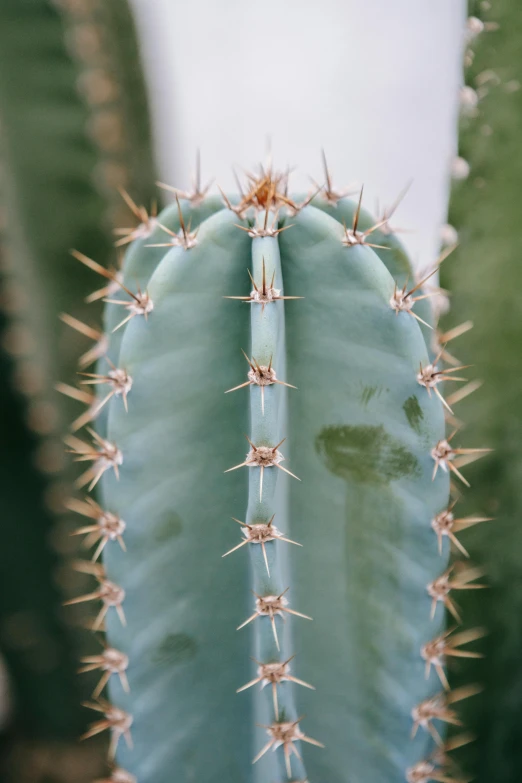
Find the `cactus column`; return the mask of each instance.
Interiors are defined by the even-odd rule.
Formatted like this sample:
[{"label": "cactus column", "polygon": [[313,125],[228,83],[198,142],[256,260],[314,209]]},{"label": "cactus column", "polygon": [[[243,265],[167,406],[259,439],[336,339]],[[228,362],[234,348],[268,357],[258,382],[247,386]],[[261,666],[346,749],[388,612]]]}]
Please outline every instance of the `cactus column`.
[{"label": "cactus column", "polygon": [[[125,677],[110,677],[111,704],[101,700],[94,706],[106,716],[92,731],[111,728],[119,763],[142,783],[166,783],[172,779],[257,781],[369,779],[374,783],[421,783],[442,778],[446,759],[436,753],[444,722],[451,719],[445,665],[448,655],[473,656],[467,647],[480,633],[445,632],[443,607],[457,608],[450,593],[475,581],[475,572],[447,572],[448,540],[436,520],[448,507],[450,471],[460,478],[459,463],[477,455],[446,440],[443,403],[434,390],[442,377],[433,366],[413,307],[419,294],[397,283],[370,245],[370,232],[357,230],[358,207],[351,228],[305,201],[288,198],[285,177],[266,172],[250,179],[246,194],[201,222],[196,230],[166,226],[166,248],[161,260],[147,246],[163,244],[152,239],[130,249],[122,271],[125,292],[120,319],[128,318],[120,345],[113,344],[112,362],[132,380],[127,411],[121,394],[110,398],[107,427],[91,446],[79,439],[74,449],[95,462],[90,476],[103,475],[103,507],[125,524],[122,547],[107,540],[103,569],[94,568],[99,587],[90,595],[102,601],[109,642],[125,664]],[[127,269],[132,261],[142,272],[139,289]],[[157,219],[159,228],[173,218],[171,209]],[[194,203],[181,204],[187,222]]]}]

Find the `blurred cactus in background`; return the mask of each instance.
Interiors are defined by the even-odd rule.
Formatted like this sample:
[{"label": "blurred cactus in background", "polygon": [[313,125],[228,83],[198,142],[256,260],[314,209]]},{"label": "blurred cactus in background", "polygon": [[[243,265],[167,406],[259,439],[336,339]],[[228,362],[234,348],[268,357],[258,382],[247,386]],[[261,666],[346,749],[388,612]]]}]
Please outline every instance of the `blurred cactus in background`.
[{"label": "blurred cactus in background", "polygon": [[[480,514],[454,519],[449,476],[467,486],[459,467],[484,455],[488,448],[460,447],[446,433],[444,413],[454,416],[438,385],[462,380],[459,367],[441,367],[449,334],[436,349],[429,292],[423,290],[447,252],[423,279],[415,281],[411,265],[387,218],[376,222],[354,202],[335,191],[325,162],[326,184],[307,197],[288,195],[288,176],[263,167],[236,197],[207,198],[199,186],[132,231],[120,278],[80,253],[75,256],[118,291],[106,297],[106,355],[89,381],[103,389],[101,404],[87,409],[84,432],[66,437],[66,444],[87,467],[78,488],[102,488],[100,506],[87,496],[69,504],[88,520],[81,527],[93,549],[92,561],[82,568],[94,578],[92,589],[68,603],[95,602],[99,607],[94,629],[107,625],[107,649],[89,662],[101,675],[89,706],[99,714],[84,738],[110,732],[109,759],[119,761],[110,780],[166,783],[172,779],[276,781],[314,779],[349,781],[351,772],[376,783],[420,783],[464,780],[448,752],[469,739],[465,734],[444,742],[444,723],[460,725],[453,704],[477,693],[475,684],[449,691],[445,660],[478,656],[471,644],[483,636],[481,627],[461,633],[457,592],[482,588],[481,571],[462,560],[448,567],[450,539],[465,552],[457,533],[484,520]],[[239,541],[225,520],[231,517],[243,529]],[[247,433],[247,457],[239,460],[242,433]],[[452,627],[444,626],[444,606],[452,614]]]},{"label": "blurred cactus in background", "polygon": [[[375,217],[335,188],[323,153],[324,177],[311,193],[290,194],[288,169],[278,174],[271,163],[246,176],[235,195],[211,195],[198,170],[191,191],[173,190],[173,202],[158,213],[147,98],[132,15],[125,0],[4,0],[0,5],[0,139],[1,397],[3,409],[0,491],[4,513],[0,606],[0,648],[9,686],[0,711],[0,779],[9,783],[212,783],[221,779],[236,783],[468,783],[517,783],[522,778],[521,547],[519,540],[519,337],[522,315],[517,288],[517,214],[522,168],[517,132],[522,109],[518,55],[522,26],[516,0],[497,0],[492,19],[489,1],[472,3],[465,33],[460,142],[450,169],[454,184],[449,222],[441,230],[442,255],[420,275],[393,229],[394,205]],[[467,378],[471,363],[485,383]],[[468,467],[493,446],[494,455]],[[469,479],[474,491],[460,499]]]},{"label": "blurred cactus in background", "polygon": [[[52,2],[45,0],[5,0],[0,5],[0,251],[2,267],[2,400],[3,406],[1,492],[4,515],[0,617],[0,647],[6,661],[12,695],[11,713],[7,720],[14,742],[24,739],[33,743],[2,764],[7,780],[90,780],[101,768],[92,752],[90,765],[85,749],[76,752],[76,766],[70,750],[56,744],[47,750],[41,742],[72,742],[85,725],[86,711],[79,704],[88,686],[76,677],[79,653],[93,648],[83,627],[89,615],[66,618],[60,606],[64,591],[75,590],[85,577],[63,567],[62,558],[73,556],[79,540],[70,537],[71,521],[63,502],[74,474],[64,458],[62,436],[78,404],[54,390],[58,380],[63,390],[86,399],[85,391],[78,391],[77,356],[89,341],[60,325],[58,314],[73,308],[77,319],[86,318],[90,327],[100,321],[100,306],[84,302],[91,290],[88,275],[71,269],[70,248],[79,245],[111,267],[118,263],[111,229],[129,221],[129,211],[117,188],[130,189],[139,198],[149,203],[155,192],[147,108],[132,18],[125,0]],[[71,634],[70,620],[79,628]]]},{"label": "blurred cactus in background", "polygon": [[[443,268],[443,283],[451,295],[452,308],[444,323],[446,329],[461,320],[472,320],[475,326],[459,341],[459,358],[465,363],[473,363],[484,382],[482,388],[469,398],[463,418],[471,435],[495,447],[492,457],[468,470],[474,496],[472,503],[464,499],[463,510],[479,508],[496,520],[471,531],[467,540],[470,556],[484,568],[492,588],[483,595],[463,596],[463,612],[467,622],[487,627],[488,634],[480,648],[486,657],[480,664],[479,677],[485,691],[463,710],[466,723],[479,740],[468,747],[463,757],[478,782],[513,783],[522,779],[522,526],[522,468],[520,446],[522,438],[521,399],[522,285],[519,254],[522,241],[519,207],[522,177],[522,157],[520,151],[520,118],[522,114],[522,66],[520,58],[522,18],[517,0],[497,0],[493,3],[476,2],[472,6],[465,66],[466,88],[463,105],[459,152],[469,169],[467,180],[455,183],[449,219],[459,235],[460,245],[451,264]],[[455,671],[453,685],[466,680],[465,667]]]}]

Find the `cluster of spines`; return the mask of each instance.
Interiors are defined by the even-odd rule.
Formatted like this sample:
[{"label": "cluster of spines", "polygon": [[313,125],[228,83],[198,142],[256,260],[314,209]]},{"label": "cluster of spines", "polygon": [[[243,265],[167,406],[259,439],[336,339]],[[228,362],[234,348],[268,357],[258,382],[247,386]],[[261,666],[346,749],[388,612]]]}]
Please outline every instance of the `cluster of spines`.
[{"label": "cluster of spines", "polygon": [[[87,108],[85,115],[85,134],[93,143],[96,150],[96,164],[92,169],[92,183],[104,199],[105,212],[102,228],[122,224],[122,211],[116,187],[137,187],[150,192],[153,185],[152,166],[143,157],[150,145],[134,143],[135,128],[145,129],[146,124],[129,122],[129,101],[122,100],[126,85],[122,83],[126,72],[120,68],[119,55],[108,25],[103,0],[53,0],[62,15],[65,44],[78,68],[76,88]],[[35,465],[46,477],[43,499],[44,506],[59,522],[53,538],[53,547],[62,554],[66,546],[58,532],[64,529],[64,498],[70,490],[61,444],[62,424],[61,412],[52,393],[52,378],[48,378],[46,346],[31,327],[31,319],[26,317],[34,306],[20,271],[15,264],[6,242],[2,248],[5,276],[1,306],[9,317],[9,325],[2,336],[3,347],[15,360],[12,383],[27,399],[26,419],[29,429],[39,436],[32,459]],[[82,363],[85,368],[106,351],[106,340],[102,331],[86,325],[71,317],[68,322],[76,325],[84,336],[95,341],[95,346],[83,355]],[[61,384],[60,389],[91,408],[74,423],[78,430],[92,418],[99,403],[85,386],[79,388]],[[139,95],[138,70],[133,69],[133,100]],[[126,30],[123,34],[127,48],[132,41]],[[142,159],[137,166],[134,154],[138,148]],[[125,7],[123,3],[118,4],[120,18]],[[139,107],[141,116],[145,118],[144,105]],[[85,156],[81,156],[80,167],[84,167]],[[95,293],[89,301],[101,298]],[[111,375],[112,368],[108,367],[107,375]]]},{"label": "cluster of spines", "polygon": [[[428,677],[433,665],[444,690],[412,708],[413,736],[420,727],[429,732],[438,747],[432,757],[405,771],[407,783],[427,783],[431,780],[458,782],[444,771],[450,762],[447,752],[460,744],[458,739],[444,743],[432,721],[438,721],[457,726],[461,725],[451,705],[477,692],[475,686],[451,692],[444,668],[449,657],[475,658],[480,655],[460,648],[484,635],[481,629],[458,632],[453,628],[424,644],[420,651]],[[237,689],[238,693],[257,684],[270,685],[274,721],[265,727],[270,739],[254,759],[254,763],[269,750],[282,747],[288,780],[292,779],[291,755],[301,759],[295,743],[301,740],[322,747],[321,743],[303,734],[298,719],[289,718],[281,708],[278,687],[285,682],[314,687],[291,674],[290,663],[295,656],[283,656],[277,630],[277,619],[289,614],[311,619],[289,607],[285,588],[279,585],[255,594],[255,611],[237,630],[258,619],[269,624],[274,647],[265,660],[256,660],[257,676]],[[250,276],[253,291],[246,297],[229,296],[254,306],[262,318],[281,300],[301,298],[282,295],[281,288],[276,288],[276,268],[268,270],[262,243],[274,242],[279,232],[292,226],[278,227],[278,212],[283,208],[295,215],[311,198],[298,205],[287,196],[287,175],[275,176],[263,169],[259,178],[252,175],[249,188],[234,207],[225,196],[224,204],[243,219],[253,207],[257,219],[247,230],[252,238],[254,269]],[[76,532],[85,535],[88,547],[98,543],[92,562],[80,568],[98,579],[98,589],[67,603],[95,600],[103,604],[92,628],[99,630],[111,606],[125,623],[123,610],[124,590],[107,579],[103,567],[96,561],[109,541],[117,541],[124,548],[125,522],[90,499],[70,501],[69,508],[89,518],[90,523]],[[125,690],[129,687],[126,675],[128,657],[121,652],[105,645],[102,653],[83,659],[82,672],[100,669],[102,676],[93,694],[94,702],[88,705],[104,715],[84,736],[89,737],[107,729],[111,729],[110,762],[114,761],[117,744],[122,735],[130,745],[132,716],[100,697],[111,675],[118,675]],[[442,400],[449,420],[455,422],[451,406],[479,387],[475,381],[444,400],[437,385],[448,380],[465,380],[452,374],[463,369],[447,350],[447,343],[471,327],[468,323],[444,335],[435,330],[436,358],[428,365],[419,367],[417,382]],[[87,443],[71,434],[66,440],[77,460],[93,463],[78,480],[78,488],[88,484],[91,491],[108,468],[117,472],[124,458],[117,446],[89,429],[93,443]],[[255,571],[261,563],[268,579],[258,576],[261,584],[274,586],[275,552],[269,560],[266,547],[282,542],[300,545],[279,531],[272,515],[243,522],[233,518],[243,529],[243,540],[223,557],[248,544],[251,552],[259,547],[263,558],[252,557]],[[92,296],[124,307],[129,312],[116,329],[137,315],[147,318],[154,308],[148,293],[126,289],[118,270],[107,270],[77,251],[75,257],[108,280],[107,285]],[[133,381],[124,369],[110,364],[106,375],[83,372],[83,384],[108,384],[109,392],[101,401],[81,396],[79,389],[60,389],[88,404],[88,411],[73,423],[73,431],[91,422],[110,398],[120,395],[126,408]],[[425,588],[432,599],[432,615],[440,601],[460,624],[458,608],[450,594],[452,590],[482,588],[475,580],[482,574],[479,570],[454,564]],[[265,420],[265,394],[277,385],[296,388],[278,378],[273,360],[277,346],[274,342],[272,355],[264,361],[256,356],[248,357],[247,380],[224,393],[250,387],[253,406],[259,402],[258,416]],[[250,449],[244,461],[228,470],[244,467],[257,469],[258,507],[263,503],[263,479],[265,470],[276,467],[297,479],[280,463],[284,460],[275,431],[260,442],[247,438]],[[449,471],[468,486],[459,469],[489,449],[458,449],[451,442],[457,430],[432,448],[435,478],[438,469]],[[434,517],[431,524],[440,553],[444,536],[467,558],[468,554],[455,534],[488,518],[477,516],[454,518],[454,502]],[[432,272],[410,287],[396,288],[389,304],[398,316],[401,311],[418,319],[412,308],[417,298],[424,297],[422,286],[438,269],[445,252]],[[68,315],[62,320],[95,340],[95,347],[79,359],[82,370],[105,355],[108,345],[104,332],[87,327]],[[150,235],[157,222],[124,195],[141,224],[135,229],[125,230],[124,240]],[[361,196],[351,228],[344,227],[343,245],[367,244],[372,231],[358,232]],[[180,234],[169,233],[169,242],[190,249],[198,240],[185,225],[180,210]],[[110,780],[134,783],[134,777],[116,767]],[[116,300],[108,298],[121,288],[130,299]],[[439,361],[445,361],[453,367],[439,370]],[[257,318],[252,318],[253,345]],[[267,256],[274,251],[267,246]]]}]

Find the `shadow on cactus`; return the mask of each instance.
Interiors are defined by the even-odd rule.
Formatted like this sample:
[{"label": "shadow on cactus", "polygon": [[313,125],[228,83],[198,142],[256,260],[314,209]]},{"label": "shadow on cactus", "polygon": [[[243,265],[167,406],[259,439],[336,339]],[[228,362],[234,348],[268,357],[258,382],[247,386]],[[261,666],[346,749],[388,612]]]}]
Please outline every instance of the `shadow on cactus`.
[{"label": "shadow on cactus", "polygon": [[[440,383],[454,379],[455,367],[438,369],[447,351],[438,343],[424,280],[416,282],[404,250],[385,219],[376,223],[356,203],[334,192],[327,171],[327,186],[311,197],[289,197],[287,177],[263,168],[236,198],[205,197],[199,185],[132,232],[121,279],[86,258],[79,259],[110,280],[105,317],[109,355],[89,378],[105,390],[87,418],[97,420],[99,428],[68,440],[78,459],[89,464],[80,484],[101,487],[100,507],[90,499],[73,501],[97,550],[86,568],[97,581],[91,593],[78,599],[101,602],[96,627],[106,626],[108,646],[90,663],[102,676],[90,707],[100,714],[88,735],[111,731],[112,782],[167,783],[172,780],[281,782],[304,781],[391,783],[464,780],[448,752],[466,740],[462,733],[447,741],[444,727],[460,724],[453,704],[477,692],[473,685],[450,692],[445,667],[456,658],[474,658],[482,629],[462,630],[456,592],[480,587],[478,570],[458,561],[449,566],[449,539],[481,518],[457,519],[450,496],[450,480],[467,483],[460,469],[486,449],[459,448],[447,432]],[[454,616],[450,627],[445,626],[445,608]]]}]

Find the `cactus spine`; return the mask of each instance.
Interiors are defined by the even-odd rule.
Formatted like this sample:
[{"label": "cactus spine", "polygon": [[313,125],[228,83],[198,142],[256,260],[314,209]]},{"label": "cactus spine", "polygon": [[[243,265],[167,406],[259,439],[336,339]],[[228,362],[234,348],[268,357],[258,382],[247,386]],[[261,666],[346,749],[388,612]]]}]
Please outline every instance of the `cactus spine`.
[{"label": "cactus spine", "polygon": [[[380,226],[361,227],[360,204],[318,196],[302,200],[287,196],[287,177],[267,171],[250,178],[247,193],[204,220],[195,197],[166,210],[151,231],[130,247],[123,266],[124,299],[113,297],[109,308],[120,308],[122,340],[109,348],[116,367],[132,382],[126,412],[121,393],[110,398],[108,420],[91,445],[79,439],[72,443],[80,458],[94,462],[83,482],[102,483],[104,514],[117,517],[125,551],[107,536],[102,565],[91,567],[98,587],[80,600],[102,600],[98,624],[105,620],[112,653],[109,688],[112,704],[100,698],[92,707],[105,715],[89,733],[112,730],[111,754],[121,766],[111,779],[163,783],[172,779],[281,781],[369,779],[374,783],[426,783],[430,780],[454,780],[441,727],[456,720],[451,705],[473,691],[448,694],[446,659],[477,656],[467,645],[482,635],[479,629],[464,633],[444,628],[444,606],[459,618],[453,591],[476,587],[477,571],[456,566],[449,570],[449,473],[465,482],[459,466],[481,455],[484,449],[459,449],[445,435],[443,401],[434,391],[449,375],[433,366],[414,306],[425,299],[420,284],[394,279],[371,245],[401,247],[381,230],[382,242],[372,241]],[[248,432],[247,457],[238,461],[241,437]],[[242,539],[234,538],[231,517],[242,527]],[[113,309],[107,310],[107,322],[118,326]],[[142,275],[136,285],[128,271],[131,267]],[[167,243],[163,255],[148,247]],[[248,386],[251,410],[241,398]],[[250,568],[236,550],[249,553]],[[163,230],[163,243],[151,238]]]},{"label": "cactus spine", "polygon": [[[522,702],[513,696],[522,678],[520,651],[522,629],[520,609],[522,597],[519,576],[522,570],[522,533],[519,522],[522,505],[518,448],[521,432],[518,402],[522,393],[522,378],[519,359],[521,338],[520,301],[521,280],[518,253],[521,236],[516,200],[520,192],[522,161],[519,152],[519,119],[522,108],[522,65],[516,55],[522,28],[519,5],[513,0],[501,0],[497,3],[471,2],[465,63],[466,89],[475,95],[475,105],[464,110],[459,135],[459,150],[470,170],[468,181],[455,183],[450,205],[450,219],[462,239],[452,264],[443,270],[443,285],[452,292],[452,311],[445,321],[445,328],[453,328],[457,317],[471,319],[476,326],[459,341],[459,357],[466,363],[478,363],[485,384],[466,404],[466,424],[476,437],[495,446],[493,457],[477,465],[469,475],[473,488],[473,497],[466,498],[460,513],[473,513],[478,506],[496,521],[476,527],[468,536],[466,546],[472,558],[484,567],[491,587],[486,596],[468,594],[462,602],[463,617],[466,623],[484,625],[489,632],[481,647],[485,655],[476,673],[484,687],[482,695],[465,705],[464,720],[478,740],[467,748],[463,761],[479,783],[491,780],[506,783],[522,778]],[[465,678],[466,670],[455,669],[450,678],[451,687],[459,687]]]}]

